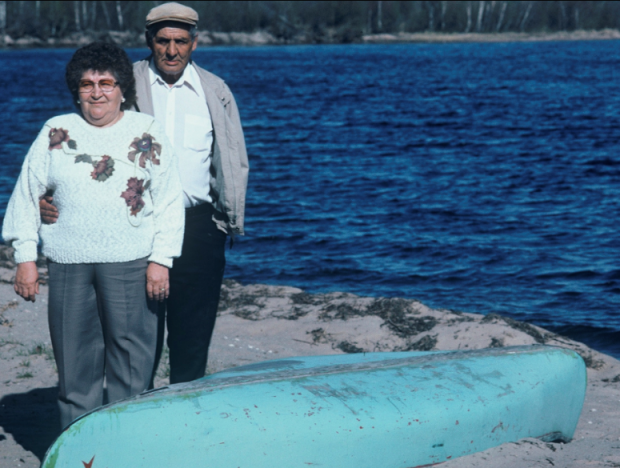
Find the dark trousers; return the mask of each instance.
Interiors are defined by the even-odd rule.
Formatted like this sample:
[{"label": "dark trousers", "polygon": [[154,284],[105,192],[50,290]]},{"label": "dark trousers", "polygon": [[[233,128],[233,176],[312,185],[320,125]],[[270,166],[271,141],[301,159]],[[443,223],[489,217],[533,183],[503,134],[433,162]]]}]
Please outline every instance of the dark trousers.
[{"label": "dark trousers", "polygon": [[[182,254],[180,258],[175,259],[170,274],[170,293],[166,303],[166,323],[168,331],[167,343],[170,351],[170,384],[192,381],[204,376],[208,357],[208,350],[216,318],[225,265],[225,250],[226,234],[218,229],[212,219],[214,209],[209,203],[186,209],[186,220]],[[163,340],[163,321],[160,307],[160,344]]]},{"label": "dark trousers", "polygon": [[59,377],[59,404],[62,428],[81,415],[103,404],[104,400],[103,381],[105,376],[109,401],[115,401],[140,393],[148,388],[154,361],[158,317],[147,308],[146,285],[147,258],[128,262],[92,264],[60,264],[49,261],[49,326]]}]

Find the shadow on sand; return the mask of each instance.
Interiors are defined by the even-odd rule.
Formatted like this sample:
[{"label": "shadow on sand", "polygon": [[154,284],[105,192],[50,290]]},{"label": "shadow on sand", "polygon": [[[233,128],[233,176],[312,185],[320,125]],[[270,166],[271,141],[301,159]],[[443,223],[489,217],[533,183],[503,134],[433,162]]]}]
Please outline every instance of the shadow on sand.
[{"label": "shadow on sand", "polygon": [[54,441],[59,434],[60,418],[57,405],[58,387],[35,389],[25,393],[7,395],[0,400],[0,424],[6,433],[12,434],[16,442],[26,450],[32,452],[38,459],[42,460],[48,448]]}]

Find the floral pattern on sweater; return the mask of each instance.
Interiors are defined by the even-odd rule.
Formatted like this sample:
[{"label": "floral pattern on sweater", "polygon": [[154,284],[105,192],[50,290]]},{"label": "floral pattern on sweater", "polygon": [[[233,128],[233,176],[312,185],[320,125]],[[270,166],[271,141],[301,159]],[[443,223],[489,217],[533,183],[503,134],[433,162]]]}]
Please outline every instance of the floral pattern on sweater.
[{"label": "floral pattern on sweater", "polygon": [[106,180],[111,176],[114,171],[114,160],[110,156],[104,155],[100,161],[96,163],[93,163],[95,169],[91,172],[91,176],[94,180],[102,182]]},{"label": "floral pattern on sweater", "polygon": [[149,160],[155,165],[159,165],[160,161],[156,157],[161,154],[162,148],[161,144],[157,143],[152,135],[144,132],[141,138],[136,137],[130,145],[133,150],[128,153],[128,158],[132,163],[139,154],[139,163],[140,167],[145,168],[146,166],[146,161]]},{"label": "floral pattern on sweater", "polygon": [[142,195],[147,188],[143,185],[144,180],[131,177],[127,183],[127,190],[122,193],[120,197],[124,198],[127,205],[131,210],[131,215],[136,216],[138,212],[140,212],[145,205]]},{"label": "floral pattern on sweater", "polygon": [[49,133],[49,150],[60,149],[62,148],[62,142],[70,142],[69,131],[62,128],[52,128]]},{"label": "floral pattern on sweater", "polygon": [[113,174],[114,170],[114,159],[107,155],[102,156],[102,158],[98,161],[93,161],[93,157],[87,154],[82,154],[75,157],[75,163],[85,162],[93,165],[94,169],[91,173],[92,179],[101,182],[105,181]]}]

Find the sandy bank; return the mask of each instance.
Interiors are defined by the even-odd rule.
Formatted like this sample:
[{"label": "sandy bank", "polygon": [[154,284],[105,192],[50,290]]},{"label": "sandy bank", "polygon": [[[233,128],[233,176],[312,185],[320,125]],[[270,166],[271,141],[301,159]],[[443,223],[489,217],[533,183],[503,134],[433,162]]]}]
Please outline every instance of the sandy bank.
[{"label": "sandy bank", "polygon": [[[300,355],[336,354],[344,352],[450,349],[471,349],[540,343],[571,348],[580,353],[587,362],[589,380],[585,406],[573,441],[568,444],[553,444],[531,439],[509,444],[446,463],[445,467],[603,467],[620,466],[620,368],[620,362],[579,343],[534,326],[495,315],[485,316],[448,310],[432,309],[415,300],[362,297],[345,293],[309,294],[297,288],[265,285],[243,285],[228,279],[224,286],[208,367],[210,372],[263,360]],[[9,283],[13,268],[6,258],[0,261],[0,350],[0,467],[37,467],[47,447],[55,437],[58,418],[55,402],[57,375],[51,351],[46,319],[47,287],[43,285],[36,304],[27,303],[17,297]],[[167,383],[168,363],[165,354],[156,381],[159,386]]]}]

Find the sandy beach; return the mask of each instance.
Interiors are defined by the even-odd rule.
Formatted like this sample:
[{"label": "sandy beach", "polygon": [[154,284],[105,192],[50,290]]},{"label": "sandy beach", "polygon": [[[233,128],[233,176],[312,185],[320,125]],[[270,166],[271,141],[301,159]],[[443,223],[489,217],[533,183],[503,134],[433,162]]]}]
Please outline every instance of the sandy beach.
[{"label": "sandy beach", "polygon": [[[444,463],[444,467],[620,467],[620,361],[538,327],[496,315],[487,316],[450,310],[432,309],[415,300],[362,297],[346,293],[309,294],[297,288],[265,285],[243,285],[231,280],[225,280],[208,366],[209,373],[249,363],[292,356],[381,351],[474,349],[540,343],[574,349],[584,358],[588,367],[588,381],[586,401],[573,441],[567,444],[541,442],[536,439],[526,439]],[[0,257],[0,467],[38,467],[48,447],[58,434],[58,413],[55,402],[58,379],[47,326],[47,286],[42,285],[36,303],[27,303],[16,295],[11,284],[15,271],[6,248],[1,248]],[[156,386],[166,385],[169,368],[165,351],[156,378]],[[45,268],[42,260],[40,271],[45,281]]]}]

